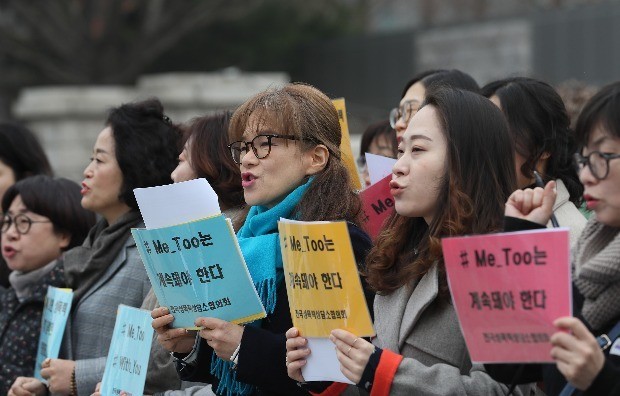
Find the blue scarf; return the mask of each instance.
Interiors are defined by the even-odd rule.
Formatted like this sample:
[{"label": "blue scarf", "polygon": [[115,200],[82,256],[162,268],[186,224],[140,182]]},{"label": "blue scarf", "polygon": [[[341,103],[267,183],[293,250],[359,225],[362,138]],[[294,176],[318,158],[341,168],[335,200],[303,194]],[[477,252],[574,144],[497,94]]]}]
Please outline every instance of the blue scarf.
[{"label": "blue scarf", "polygon": [[[308,181],[294,190],[283,200],[274,207],[254,206],[250,208],[244,224],[237,234],[238,241],[253,282],[267,314],[273,313],[276,306],[277,287],[284,279],[282,258],[279,241],[278,226],[278,220],[283,217],[290,218],[293,210],[300,201],[313,179],[311,176]],[[220,359],[214,352],[212,358],[211,373],[220,379],[216,394],[237,395],[248,395],[253,393],[254,389],[253,385],[243,383],[236,380],[236,371],[232,369],[232,362]],[[251,323],[252,326],[261,326],[262,318]]]}]

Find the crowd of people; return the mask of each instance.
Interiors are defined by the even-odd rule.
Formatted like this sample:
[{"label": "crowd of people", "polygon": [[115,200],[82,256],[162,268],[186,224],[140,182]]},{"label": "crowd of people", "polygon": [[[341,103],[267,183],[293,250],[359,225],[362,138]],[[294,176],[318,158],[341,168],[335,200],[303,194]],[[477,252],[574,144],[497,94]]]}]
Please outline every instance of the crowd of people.
[{"label": "crowd of people", "polygon": [[[605,86],[586,102],[573,127],[563,99],[551,85],[533,78],[513,77],[491,82],[482,87],[469,75],[459,70],[429,70],[416,75],[404,85],[397,107],[363,133],[358,167],[366,188],[369,184],[364,153],[395,158],[390,186],[395,209],[373,242],[362,227],[362,202],[341,155],[342,134],[336,109],[328,97],[317,88],[299,82],[271,88],[253,96],[234,111],[198,117],[183,125],[171,122],[157,98],[111,108],[96,139],[81,185],[53,175],[44,151],[31,131],[17,124],[0,124],[0,202],[1,206],[0,317],[0,393],[15,396],[99,394],[118,306],[123,304],[151,311],[154,334],[144,392],[149,395],[419,395],[620,395],[620,354],[611,345],[620,341],[609,336],[620,321],[620,160],[620,81]],[[471,361],[449,288],[441,240],[446,237],[537,229],[558,226],[570,228],[573,317],[557,318],[549,348],[554,364],[479,364]],[[172,327],[174,315],[157,301],[129,230],[144,225],[132,190],[192,180],[205,177],[217,194],[222,212],[231,219],[245,262],[267,316],[243,326],[208,316],[196,319],[197,332]],[[302,370],[312,352],[307,339],[292,324],[277,230],[280,217],[304,221],[346,221],[361,282],[377,335],[368,340],[341,328],[330,333],[342,373],[351,383],[305,381]],[[47,286],[72,288],[74,294],[58,359],[45,359],[41,365],[42,381],[34,377],[37,342]]]}]

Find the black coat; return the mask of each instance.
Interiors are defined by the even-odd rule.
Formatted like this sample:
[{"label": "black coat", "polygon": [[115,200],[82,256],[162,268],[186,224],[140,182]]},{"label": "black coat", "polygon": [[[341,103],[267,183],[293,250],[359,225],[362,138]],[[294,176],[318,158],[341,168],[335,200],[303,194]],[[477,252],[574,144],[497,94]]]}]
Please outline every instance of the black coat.
[{"label": "black coat", "polygon": [[6,288],[0,287],[0,394],[5,396],[16,378],[20,376],[32,377],[34,373],[44,301],[49,285],[57,287],[64,287],[64,279],[62,265],[56,265],[48,274],[43,277],[33,289],[33,294],[22,302],[19,301],[13,288]]},{"label": "black coat", "polygon": [[[246,326],[244,330],[241,342],[241,351],[237,367],[237,380],[256,386],[258,390],[256,395],[308,395],[309,393],[297,385],[296,381],[288,377],[285,364],[286,348],[286,341],[285,332],[293,326],[290,311],[285,284],[283,282],[278,286],[276,307],[273,313],[268,315],[262,322],[262,327]],[[212,384],[213,392],[217,390],[218,379],[209,373],[213,351],[204,339],[200,339],[197,361],[197,365],[187,367],[177,362],[177,370],[182,380],[208,383]],[[356,261],[359,267],[363,265],[366,255],[370,249],[372,242],[366,233],[354,225],[348,223],[348,229]],[[362,282],[368,305],[372,313],[374,293],[370,291],[362,277]]]}]

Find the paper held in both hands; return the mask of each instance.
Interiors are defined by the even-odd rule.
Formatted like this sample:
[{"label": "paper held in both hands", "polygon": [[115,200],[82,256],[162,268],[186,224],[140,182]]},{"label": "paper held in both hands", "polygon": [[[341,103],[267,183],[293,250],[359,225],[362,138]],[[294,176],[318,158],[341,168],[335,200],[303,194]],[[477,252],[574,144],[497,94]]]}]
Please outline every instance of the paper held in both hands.
[{"label": "paper held in both hands", "polygon": [[301,222],[281,219],[279,223],[280,243],[284,266],[284,272],[290,308],[293,324],[308,341],[308,346],[312,352],[308,357],[302,373],[306,381],[333,381],[351,383],[341,372],[334,345],[328,338],[332,329],[344,329],[361,337],[375,335],[362,287],[349,236],[346,222]]},{"label": "paper held in both hands", "polygon": [[133,229],[132,234],[159,303],[168,308],[175,318],[171,326],[178,328],[197,329],[193,322],[200,317],[213,317],[240,324],[263,318],[266,314],[251,278],[230,221],[221,214],[216,194],[204,178],[191,181],[169,185],[134,190],[147,229]]}]

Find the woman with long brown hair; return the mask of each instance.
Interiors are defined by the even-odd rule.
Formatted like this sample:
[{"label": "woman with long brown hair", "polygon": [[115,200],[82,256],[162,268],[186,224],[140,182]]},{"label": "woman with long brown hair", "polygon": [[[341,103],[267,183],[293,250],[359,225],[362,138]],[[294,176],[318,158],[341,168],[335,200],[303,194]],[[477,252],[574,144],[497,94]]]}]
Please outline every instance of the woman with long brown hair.
[{"label": "woman with long brown hair", "polygon": [[[392,215],[367,259],[367,280],[378,293],[374,305],[376,337],[372,344],[344,330],[334,329],[330,338],[335,344],[343,374],[360,388],[378,395],[392,394],[405,395],[504,394],[506,386],[496,382],[487,375],[481,365],[472,364],[457,318],[448,287],[440,241],[443,237],[494,232],[502,229],[504,204],[515,185],[513,149],[503,115],[490,101],[474,93],[448,88],[428,92],[423,107],[415,114],[398,147],[399,157],[393,168],[391,192],[394,197],[396,214]],[[288,374],[295,379],[302,382],[301,368],[310,352],[304,338],[298,336],[297,328],[287,331]],[[333,384],[327,391],[336,392],[346,384]]]}]

